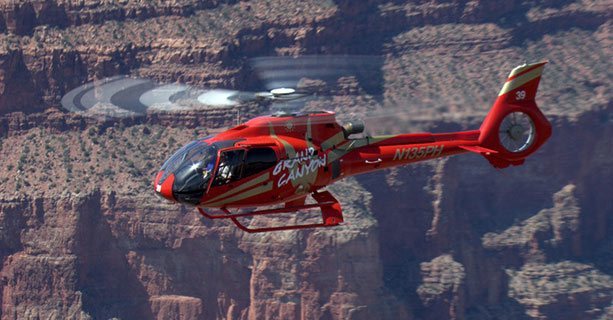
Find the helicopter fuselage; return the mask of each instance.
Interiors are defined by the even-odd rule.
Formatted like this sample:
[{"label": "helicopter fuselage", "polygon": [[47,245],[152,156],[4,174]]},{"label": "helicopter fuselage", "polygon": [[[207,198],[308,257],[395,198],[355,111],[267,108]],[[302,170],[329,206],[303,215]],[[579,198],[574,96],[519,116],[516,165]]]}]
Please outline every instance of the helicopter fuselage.
[{"label": "helicopter fuselage", "polygon": [[164,169],[159,173],[155,183],[160,194],[170,200],[207,208],[256,207],[290,202],[321,189],[342,178],[400,165],[468,152],[467,147],[478,145],[479,130],[441,134],[421,133],[351,138],[330,111],[311,114],[259,117],[212,137],[203,138],[200,143],[210,146],[215,153],[215,162],[208,173],[193,173],[210,176],[206,185],[202,184],[196,197],[185,198],[176,182],[179,175],[169,174],[163,182]]}]

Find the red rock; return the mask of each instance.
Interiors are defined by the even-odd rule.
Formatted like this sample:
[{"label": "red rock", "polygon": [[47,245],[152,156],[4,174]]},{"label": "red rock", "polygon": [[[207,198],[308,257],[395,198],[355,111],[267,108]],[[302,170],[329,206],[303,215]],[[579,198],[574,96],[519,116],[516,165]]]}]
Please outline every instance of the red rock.
[{"label": "red rock", "polygon": [[[611,44],[608,6],[598,2],[587,6],[542,4],[541,10],[490,1],[426,1],[386,2],[254,1],[218,6],[218,1],[151,3],[130,1],[114,4],[91,0],[85,1],[24,1],[3,5],[0,22],[5,48],[0,55],[0,306],[0,319],[44,318],[207,319],[435,319],[596,318],[610,315],[610,267],[611,158],[611,104],[607,86]],[[549,59],[538,101],[552,119],[555,134],[542,151],[523,166],[497,173],[479,158],[469,155],[372,174],[341,182],[330,188],[342,201],[348,223],[334,229],[255,235],[244,234],[228,223],[201,221],[193,210],[160,202],[151,191],[151,177],[166,157],[182,143],[235,123],[235,110],[222,109],[165,113],[108,120],[90,118],[58,110],[58,100],[66,91],[94,78],[126,72],[162,81],[180,80],[194,85],[238,88],[252,86],[254,77],[242,58],[276,53],[292,55],[306,53],[386,53],[382,74],[384,99],[368,94],[355,77],[340,78],[337,93],[316,79],[302,81],[306,88],[337,95],[310,107],[338,109],[341,119],[367,114],[371,131],[448,131],[477,126],[509,69],[527,59]],[[273,225],[307,218],[258,218],[253,224]],[[266,106],[246,104],[241,111],[245,118],[260,114]]]},{"label": "red rock", "polygon": [[154,296],[150,297],[150,302],[153,315],[157,319],[179,320],[204,319],[202,309],[202,302],[199,298],[173,295],[166,295],[162,296]]}]

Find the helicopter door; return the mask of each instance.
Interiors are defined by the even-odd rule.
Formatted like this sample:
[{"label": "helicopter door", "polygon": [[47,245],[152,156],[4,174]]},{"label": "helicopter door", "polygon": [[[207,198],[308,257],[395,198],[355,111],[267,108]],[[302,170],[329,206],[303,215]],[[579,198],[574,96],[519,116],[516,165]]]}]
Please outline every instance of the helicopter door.
[{"label": "helicopter door", "polygon": [[243,149],[233,149],[231,150],[221,151],[219,157],[219,163],[213,183],[213,187],[226,185],[234,181],[240,180],[242,176],[243,166],[243,161],[245,150]]}]

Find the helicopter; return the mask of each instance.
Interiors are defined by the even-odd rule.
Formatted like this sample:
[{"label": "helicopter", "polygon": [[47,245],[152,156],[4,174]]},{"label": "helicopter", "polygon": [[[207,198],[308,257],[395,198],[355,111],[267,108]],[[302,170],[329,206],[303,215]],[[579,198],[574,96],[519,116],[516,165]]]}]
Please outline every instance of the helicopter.
[{"label": "helicopter", "polygon": [[[364,132],[364,122],[354,121],[340,124],[332,111],[280,112],[267,116],[257,117],[221,133],[190,142],[178,150],[162,165],[153,182],[156,194],[170,201],[194,206],[202,216],[211,219],[229,219],[240,229],[250,233],[338,226],[344,222],[341,204],[325,187],[347,177],[397,166],[470,152],[483,155],[495,169],[520,165],[546,142],[552,132],[551,125],[536,104],[535,97],[546,61],[518,66],[512,70],[479,129],[466,131],[441,133],[413,133],[379,136],[355,136]],[[296,212],[319,207],[322,220],[318,223],[253,228],[242,223],[238,218]],[[271,97],[281,98],[295,93],[290,87],[270,92]],[[315,203],[305,202],[309,195]]]}]

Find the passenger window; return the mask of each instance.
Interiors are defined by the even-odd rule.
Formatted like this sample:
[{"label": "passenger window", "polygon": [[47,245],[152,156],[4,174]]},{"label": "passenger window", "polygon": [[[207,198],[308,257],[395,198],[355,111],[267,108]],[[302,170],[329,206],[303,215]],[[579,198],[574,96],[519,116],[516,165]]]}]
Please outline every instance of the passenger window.
[{"label": "passenger window", "polygon": [[273,149],[269,148],[252,148],[248,150],[245,160],[244,170],[243,173],[243,177],[247,177],[259,173],[276,165],[277,161],[276,155]]},{"label": "passenger window", "polygon": [[242,176],[244,151],[242,148],[237,150],[231,150],[222,152],[220,156],[220,160],[217,172],[215,178],[213,182],[213,186],[220,186],[228,183],[234,181],[239,180]]}]

